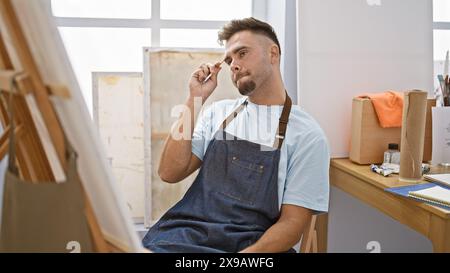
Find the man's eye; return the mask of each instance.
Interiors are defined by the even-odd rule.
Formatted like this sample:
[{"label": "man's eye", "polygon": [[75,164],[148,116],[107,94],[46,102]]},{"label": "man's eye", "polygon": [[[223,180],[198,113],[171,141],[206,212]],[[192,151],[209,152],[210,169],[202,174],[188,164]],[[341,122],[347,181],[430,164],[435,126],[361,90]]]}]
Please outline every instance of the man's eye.
[{"label": "man's eye", "polygon": [[243,51],[239,53],[240,57],[244,57],[246,53],[247,52]]}]

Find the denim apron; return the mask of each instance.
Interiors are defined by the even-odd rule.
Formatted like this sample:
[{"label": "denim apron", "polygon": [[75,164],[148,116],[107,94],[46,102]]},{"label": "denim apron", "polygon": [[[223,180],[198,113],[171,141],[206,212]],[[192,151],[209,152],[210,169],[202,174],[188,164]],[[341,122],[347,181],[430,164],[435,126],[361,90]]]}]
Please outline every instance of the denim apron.
[{"label": "denim apron", "polygon": [[198,175],[182,199],[164,214],[158,222],[151,228],[143,239],[143,245],[154,252],[192,252],[196,253],[211,252],[238,252],[255,243],[279,218],[278,195],[278,168],[280,156],[280,149],[284,139],[292,102],[286,92],[286,98],[280,118],[275,142],[273,147],[269,147],[238,138],[225,132],[225,127],[247,106],[247,99],[225,119],[208,146]]}]

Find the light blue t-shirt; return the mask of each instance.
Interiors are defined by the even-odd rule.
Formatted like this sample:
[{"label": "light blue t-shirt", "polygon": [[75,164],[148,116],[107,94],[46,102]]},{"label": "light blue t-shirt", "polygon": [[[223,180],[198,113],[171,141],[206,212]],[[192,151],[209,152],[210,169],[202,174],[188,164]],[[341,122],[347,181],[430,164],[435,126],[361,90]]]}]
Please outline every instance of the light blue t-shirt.
[{"label": "light blue t-shirt", "polygon": [[[281,148],[278,177],[278,193],[279,207],[283,204],[291,204],[311,209],[316,213],[328,211],[329,201],[329,159],[330,161],[328,142],[324,133],[316,121],[298,106],[293,104],[290,115],[285,139]],[[226,128],[225,131],[242,139],[272,147],[274,142],[279,119],[283,106],[279,105],[268,106],[255,104],[249,101],[247,105]],[[246,97],[233,100],[222,100],[213,103],[201,112],[197,121],[194,131],[192,145],[192,152],[202,161],[209,143],[225,118],[243,102]]]}]

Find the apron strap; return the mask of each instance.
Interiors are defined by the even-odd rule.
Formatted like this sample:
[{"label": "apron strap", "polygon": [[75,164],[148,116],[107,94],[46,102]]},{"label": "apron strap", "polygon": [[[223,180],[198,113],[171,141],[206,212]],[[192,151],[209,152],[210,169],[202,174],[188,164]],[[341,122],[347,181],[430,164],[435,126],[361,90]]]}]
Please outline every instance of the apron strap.
[{"label": "apron strap", "polygon": [[[274,143],[273,148],[280,149],[284,140],[286,134],[287,126],[289,118],[292,105],[292,101],[286,90],[286,97],[281,115],[279,121],[277,132]],[[227,125],[243,110],[248,103],[247,98],[243,103],[234,110],[221,124],[220,129],[224,131]]]},{"label": "apron strap", "polygon": [[285,101],[281,115],[279,119],[279,123],[277,131],[277,135],[275,137],[275,141],[273,147],[279,149],[280,149],[285,138],[287,127],[288,122],[290,114],[292,103],[291,99],[286,91],[286,97]]},{"label": "apron strap", "polygon": [[[16,147],[15,142],[16,140],[14,130],[15,132],[14,111],[14,106],[13,97],[17,88],[15,80],[16,76],[20,75],[22,73],[20,72],[13,76],[10,82],[9,105],[9,110],[10,124],[9,122],[10,130],[9,134],[8,169],[9,171],[19,177],[19,172],[17,167],[15,163],[16,153]],[[77,171],[76,160],[78,156],[73,147],[68,140],[64,132],[63,133],[65,145],[65,156],[67,161],[66,182],[74,181]]]},{"label": "apron strap", "polygon": [[243,110],[248,103],[248,101],[247,99],[240,105],[231,113],[227,117],[222,123],[220,127],[220,129],[225,130],[226,126]]}]

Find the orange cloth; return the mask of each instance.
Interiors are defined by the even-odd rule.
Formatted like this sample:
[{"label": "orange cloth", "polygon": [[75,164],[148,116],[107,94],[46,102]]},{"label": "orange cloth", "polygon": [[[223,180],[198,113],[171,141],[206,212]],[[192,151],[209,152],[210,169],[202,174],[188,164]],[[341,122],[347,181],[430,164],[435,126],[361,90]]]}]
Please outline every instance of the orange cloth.
[{"label": "orange cloth", "polygon": [[363,98],[367,98],[371,99],[372,103],[377,114],[380,125],[382,128],[401,127],[402,123],[403,101],[404,94],[400,92],[390,91],[379,93],[369,93],[358,96],[358,97]]}]

